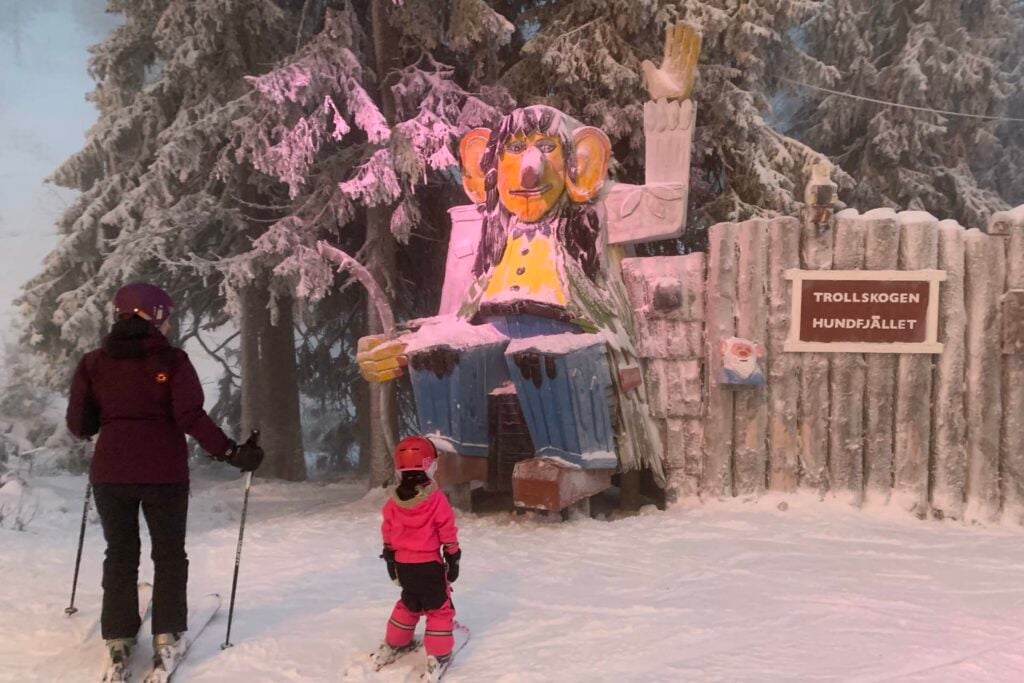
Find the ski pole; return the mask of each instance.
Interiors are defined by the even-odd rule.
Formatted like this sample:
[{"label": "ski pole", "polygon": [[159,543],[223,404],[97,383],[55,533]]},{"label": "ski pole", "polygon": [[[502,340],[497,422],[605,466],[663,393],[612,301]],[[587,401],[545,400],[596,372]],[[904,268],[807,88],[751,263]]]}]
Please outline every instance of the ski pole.
[{"label": "ski pole", "polygon": [[74,605],[81,561],[91,493],[91,483],[87,483],[83,508],[74,573],[73,581],[69,606],[64,610],[65,614],[69,616],[75,614],[78,610]]},{"label": "ski pole", "polygon": [[[242,548],[249,496],[253,475],[252,471],[246,473],[243,503],[238,540],[237,545],[231,593],[225,642],[221,645],[221,649],[232,647],[230,637],[236,594]],[[252,430],[249,441],[255,444],[258,440],[260,430]]]}]

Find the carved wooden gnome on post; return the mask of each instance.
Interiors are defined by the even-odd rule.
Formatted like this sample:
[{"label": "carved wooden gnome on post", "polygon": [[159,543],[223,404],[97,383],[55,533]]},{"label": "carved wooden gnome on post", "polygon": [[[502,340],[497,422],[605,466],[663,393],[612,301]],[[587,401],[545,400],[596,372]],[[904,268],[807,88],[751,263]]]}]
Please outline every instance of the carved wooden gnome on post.
[{"label": "carved wooden gnome on post", "polygon": [[754,388],[765,384],[765,377],[762,362],[766,350],[762,344],[746,339],[735,337],[730,337],[721,341],[722,366],[719,370],[718,380],[720,387],[727,389],[741,389]]}]

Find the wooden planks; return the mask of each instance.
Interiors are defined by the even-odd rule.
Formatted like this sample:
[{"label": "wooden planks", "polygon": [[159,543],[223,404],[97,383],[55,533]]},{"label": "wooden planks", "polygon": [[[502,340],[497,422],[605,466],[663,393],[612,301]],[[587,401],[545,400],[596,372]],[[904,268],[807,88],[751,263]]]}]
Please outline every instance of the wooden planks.
[{"label": "wooden planks", "polygon": [[[866,354],[864,417],[864,457],[865,501],[872,503],[887,503],[891,495],[893,480],[893,467],[896,354]],[[895,210],[887,209],[875,209],[864,214],[866,229],[865,268],[869,270],[896,270],[898,266],[899,241],[900,231]]]},{"label": "wooden planks", "polygon": [[932,412],[933,436],[932,454],[934,475],[931,504],[934,516],[941,518],[962,519],[965,501],[967,472],[965,402],[965,347],[967,318],[964,292],[965,256],[964,229],[954,221],[939,222],[938,267],[948,274],[942,286],[939,326],[939,341],[944,344],[944,352],[936,358]]},{"label": "wooden planks", "polygon": [[[844,353],[831,355],[830,392],[829,467],[833,494],[846,502],[859,506],[863,500],[863,440],[865,373],[866,366],[863,354]],[[855,210],[848,209],[836,214],[833,259],[833,268],[845,270],[860,270],[865,266],[866,225]]]},{"label": "wooden planks", "polygon": [[[893,497],[901,507],[922,517],[928,513],[928,476],[931,442],[931,416],[932,372],[933,358],[929,355],[903,354],[897,360],[895,416],[894,481]],[[898,213],[901,235],[899,250],[899,265],[901,270],[916,270],[936,267],[938,258],[938,220],[926,212],[910,211]]]},{"label": "wooden planks", "polygon": [[1018,524],[1024,524],[1024,348],[1018,331],[1024,327],[1024,309],[1019,304],[1024,298],[1024,211],[1018,220],[1008,226],[1008,236],[1005,240],[1006,266],[1006,279],[1002,304],[1002,405],[1003,409],[1000,450],[1005,518]]},{"label": "wooden planks", "polygon": [[966,520],[971,521],[994,521],[998,515],[1000,500],[999,472],[1002,384],[1000,342],[1001,319],[1000,302],[1004,289],[1005,275],[1005,253],[1001,238],[992,237],[972,228],[965,234],[965,296],[967,316],[966,355],[966,440],[968,467]]},{"label": "wooden planks", "polygon": [[768,485],[771,490],[793,491],[797,488],[800,472],[798,418],[801,360],[800,354],[784,353],[783,346],[790,327],[791,305],[790,283],[784,278],[787,269],[800,267],[800,224],[797,219],[786,217],[771,220],[768,227],[768,315],[766,347],[767,351],[768,407]]},{"label": "wooden planks", "polygon": [[[800,487],[813,489],[823,493],[829,488],[828,462],[829,448],[828,424],[830,414],[829,355],[820,353],[804,353],[801,360],[799,419],[801,475]],[[832,269],[833,259],[833,231],[830,225],[823,228],[814,222],[810,211],[805,210],[802,217],[801,234],[801,267],[808,270],[823,270]]]},{"label": "wooden planks", "polygon": [[[767,302],[768,220],[754,219],[739,224],[736,228],[737,253],[736,336],[764,344],[767,332]],[[734,422],[733,461],[736,495],[755,495],[764,491],[767,483],[767,437],[768,409],[764,387],[735,391],[733,418]]]},{"label": "wooden planks", "polygon": [[709,248],[707,264],[706,312],[706,415],[704,429],[704,465],[701,486],[702,495],[720,498],[733,495],[732,465],[733,437],[733,393],[719,387],[716,374],[722,360],[721,341],[735,335],[735,314],[737,259],[735,245],[736,225],[732,223],[720,223],[709,229]]}]

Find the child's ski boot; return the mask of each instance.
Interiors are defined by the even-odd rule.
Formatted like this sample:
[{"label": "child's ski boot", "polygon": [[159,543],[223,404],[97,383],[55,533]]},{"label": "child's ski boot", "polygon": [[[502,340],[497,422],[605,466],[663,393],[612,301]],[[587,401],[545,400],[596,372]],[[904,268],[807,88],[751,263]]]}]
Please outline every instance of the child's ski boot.
[{"label": "child's ski boot", "polygon": [[452,660],[452,654],[436,657],[431,655],[427,656],[425,669],[420,679],[424,683],[437,683],[442,677]]},{"label": "child's ski boot", "polygon": [[383,641],[376,651],[370,655],[370,661],[376,671],[379,671],[403,656],[413,651],[418,647],[420,643],[414,639],[404,646],[394,647]]}]

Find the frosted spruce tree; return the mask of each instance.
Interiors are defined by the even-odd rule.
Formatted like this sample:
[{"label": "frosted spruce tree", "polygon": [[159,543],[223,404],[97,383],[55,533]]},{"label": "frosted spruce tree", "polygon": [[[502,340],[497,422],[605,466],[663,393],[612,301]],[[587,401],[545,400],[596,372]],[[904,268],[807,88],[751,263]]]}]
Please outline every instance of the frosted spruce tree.
[{"label": "frosted spruce tree", "polygon": [[641,73],[644,60],[659,62],[665,25],[684,20],[701,30],[703,41],[694,96],[698,109],[691,177],[688,248],[704,248],[704,228],[720,220],[735,220],[766,212],[789,212],[800,199],[810,166],[819,157],[813,150],[773,129],[764,119],[770,110],[770,98],[780,85],[778,76],[819,77],[828,69],[803,53],[794,39],[794,29],[816,9],[816,4],[791,0],[756,0],[738,3],[727,0],[704,0],[686,3],[663,0],[578,0],[543,3],[521,16],[519,23],[536,31],[524,46],[520,60],[503,78],[521,104],[547,103],[602,129],[611,137],[618,167],[612,170],[620,181],[643,182],[643,104],[647,97]]},{"label": "frosted spruce tree", "polygon": [[[833,67],[821,73],[827,80],[813,82],[836,90],[923,108],[999,117],[1008,116],[1024,85],[1022,47],[1024,8],[1014,0],[898,0],[882,3],[865,0],[826,0],[818,13],[806,22],[803,32],[810,53]],[[1020,142],[1012,125],[881,105],[812,91],[806,98],[792,132],[823,152],[855,179],[855,186],[843,196],[847,202],[864,208],[884,206],[929,210],[942,218],[954,218],[969,226],[984,226],[990,213],[1024,197]]]},{"label": "frosted spruce tree", "polygon": [[[244,76],[262,73],[289,53],[303,3],[265,0],[148,0],[144,2],[110,1],[108,10],[123,15],[125,21],[94,49],[89,71],[98,84],[90,97],[99,110],[99,120],[89,132],[85,147],[54,172],[53,181],[82,193],[59,221],[60,243],[45,259],[43,271],[24,286],[20,302],[28,324],[26,341],[47,360],[46,384],[63,391],[78,354],[96,345],[109,323],[111,295],[124,282],[146,278],[166,286],[178,302],[179,342],[229,321],[218,270],[209,264],[248,249],[266,226],[247,201],[256,191],[252,177],[234,161],[240,131],[232,123],[250,109],[254,93]],[[279,326],[265,325],[256,335],[265,350],[257,374],[275,378],[274,403],[273,419],[263,425],[268,455],[267,474],[300,479],[304,472],[292,327],[288,315]]]},{"label": "frosted spruce tree", "polygon": [[[481,0],[456,0],[441,10],[430,0],[372,0],[366,3],[344,3],[308,20],[322,27],[291,57],[267,74],[249,79],[255,89],[252,109],[235,123],[242,138],[235,159],[276,182],[260,189],[271,220],[249,251],[225,263],[228,288],[241,289],[254,269],[272,264],[271,297],[295,295],[304,302],[313,333],[337,327],[339,292],[334,267],[317,253],[316,242],[322,238],[345,247],[373,272],[393,304],[408,316],[433,314],[439,298],[428,295],[430,284],[440,285],[444,254],[435,244],[447,242],[448,220],[445,210],[454,203],[456,158],[454,152],[462,132],[489,123],[512,105],[505,93],[487,85],[487,64],[495,64],[497,50],[509,41],[514,26]],[[362,448],[371,453],[370,485],[380,485],[391,477],[390,453],[386,452],[382,426],[396,416],[381,414],[380,392],[393,390],[375,386],[360,401],[370,433]],[[320,351],[317,361],[345,363],[353,384],[352,343],[360,335],[381,331],[375,313],[361,315],[364,325],[351,326],[352,315],[341,315],[346,328],[333,337],[342,341],[340,353]]]}]

